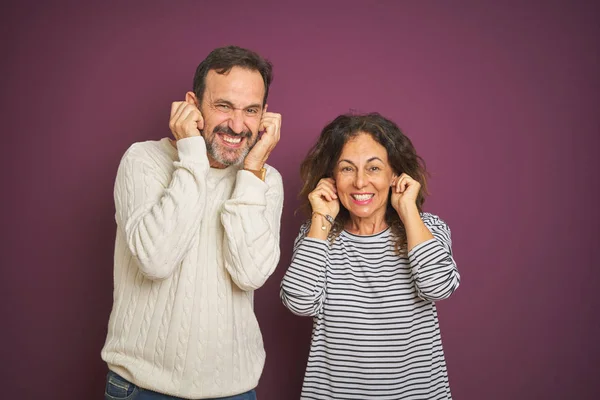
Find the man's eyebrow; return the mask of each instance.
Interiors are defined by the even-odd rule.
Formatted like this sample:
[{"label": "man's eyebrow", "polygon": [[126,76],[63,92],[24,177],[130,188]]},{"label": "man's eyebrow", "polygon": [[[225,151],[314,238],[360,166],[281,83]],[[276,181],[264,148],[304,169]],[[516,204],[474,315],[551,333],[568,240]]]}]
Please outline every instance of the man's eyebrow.
[{"label": "man's eyebrow", "polygon": [[262,105],[258,103],[254,104],[252,104],[244,108],[247,109],[252,108],[256,108],[261,109],[262,107]]},{"label": "man's eyebrow", "polygon": [[226,104],[232,107],[233,107],[233,103],[225,99],[217,99],[213,102],[216,104]]},{"label": "man's eyebrow", "polygon": [[[218,99],[213,103],[218,104],[225,104],[235,109],[236,108],[232,102],[228,100],[224,99]],[[258,103],[256,103],[245,107],[242,109],[257,108],[262,109],[262,105]]]}]

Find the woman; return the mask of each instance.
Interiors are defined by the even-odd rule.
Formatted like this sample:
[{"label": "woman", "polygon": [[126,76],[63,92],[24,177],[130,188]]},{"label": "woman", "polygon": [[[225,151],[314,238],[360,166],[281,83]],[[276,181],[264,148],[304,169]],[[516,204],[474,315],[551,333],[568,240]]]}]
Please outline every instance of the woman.
[{"label": "woman", "polygon": [[295,242],[292,262],[282,281],[281,296],[283,302],[294,314],[315,317],[310,352],[302,390],[302,399],[451,399],[436,309],[434,302],[449,297],[459,285],[459,274],[452,256],[449,228],[439,217],[422,211],[426,190],[426,170],[411,142],[392,121],[375,113],[363,115],[342,115],[326,126],[300,168],[304,185],[301,194],[311,218],[302,228]]}]

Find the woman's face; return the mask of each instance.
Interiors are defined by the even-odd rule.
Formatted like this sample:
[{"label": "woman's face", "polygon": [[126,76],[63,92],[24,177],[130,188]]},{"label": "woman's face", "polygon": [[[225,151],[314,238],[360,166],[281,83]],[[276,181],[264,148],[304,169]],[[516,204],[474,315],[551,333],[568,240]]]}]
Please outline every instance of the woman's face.
[{"label": "woman's face", "polygon": [[334,178],[336,182],[337,193],[341,203],[349,212],[351,216],[361,218],[380,217],[384,218],[387,205],[390,186],[395,175],[389,163],[386,149],[368,134],[360,133],[348,141],[343,148],[339,159],[334,170]]}]

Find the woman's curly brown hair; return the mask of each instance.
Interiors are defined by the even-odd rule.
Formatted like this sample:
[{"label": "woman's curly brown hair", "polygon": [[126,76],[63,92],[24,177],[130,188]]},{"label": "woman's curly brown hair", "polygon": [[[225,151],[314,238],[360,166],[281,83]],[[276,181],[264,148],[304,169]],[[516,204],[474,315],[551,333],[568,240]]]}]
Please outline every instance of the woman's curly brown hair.
[{"label": "woman's curly brown hair", "polygon": [[[404,135],[396,124],[377,113],[367,114],[344,114],[337,117],[323,129],[317,142],[309,151],[301,166],[300,172],[303,186],[299,195],[302,203],[300,208],[310,217],[312,210],[308,196],[315,188],[321,179],[334,176],[334,170],[344,146],[350,139],[364,133],[368,134],[386,149],[389,163],[393,170],[398,176],[405,173],[420,183],[421,187],[416,203],[418,209],[420,213],[427,193],[427,173],[424,160],[418,156],[412,143],[408,137]],[[398,254],[406,254],[407,242],[405,228],[398,214],[391,205],[391,191],[390,189],[385,217],[387,223],[396,238],[395,249]],[[329,240],[334,241],[344,228],[350,217],[348,210],[340,202],[340,211],[335,219],[333,227],[329,235]]]}]

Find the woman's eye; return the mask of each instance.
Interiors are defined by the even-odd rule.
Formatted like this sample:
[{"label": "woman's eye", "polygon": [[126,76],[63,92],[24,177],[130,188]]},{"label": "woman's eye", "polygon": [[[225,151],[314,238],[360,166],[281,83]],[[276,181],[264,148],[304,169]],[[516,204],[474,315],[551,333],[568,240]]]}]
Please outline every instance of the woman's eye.
[{"label": "woman's eye", "polygon": [[381,168],[374,166],[369,169],[373,172],[381,171],[380,170],[380,169]]}]

